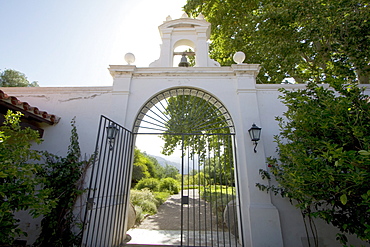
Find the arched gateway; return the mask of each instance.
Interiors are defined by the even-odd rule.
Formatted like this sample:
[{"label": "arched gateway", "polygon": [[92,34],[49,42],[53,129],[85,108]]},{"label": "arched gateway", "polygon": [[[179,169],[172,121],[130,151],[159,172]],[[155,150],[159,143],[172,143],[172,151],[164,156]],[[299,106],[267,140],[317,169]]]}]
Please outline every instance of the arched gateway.
[{"label": "arched gateway", "polygon": [[[247,133],[253,123],[260,125],[255,79],[259,69],[259,65],[247,64],[236,64],[229,67],[218,67],[216,63],[208,57],[207,41],[211,25],[201,18],[191,19],[185,16],[177,20],[168,19],[160,27],[162,39],[161,56],[147,68],[138,68],[133,65],[120,65],[110,66],[110,71],[114,79],[112,98],[112,104],[120,107],[110,116],[115,122],[105,117],[101,118],[96,148],[97,162],[92,169],[84,228],[82,246],[117,246],[123,242],[126,229],[126,214],[131,176],[133,148],[136,134],[161,134],[166,143],[165,152],[171,152],[174,147],[181,147],[182,169],[183,175],[192,170],[196,173],[207,173],[207,176],[198,176],[196,190],[181,190],[181,246],[283,246],[278,212],[271,202],[270,195],[259,192],[255,185],[260,180],[258,172],[265,162],[263,143],[259,144],[258,153],[253,152],[253,145]],[[195,67],[171,67],[173,63],[174,49],[180,44],[192,44],[195,56]],[[209,204],[216,206],[229,205],[228,210],[210,214]],[[207,192],[212,186],[222,192],[213,194]],[[217,200],[206,202],[206,197],[218,196]],[[198,192],[203,193],[203,198],[193,196]],[[223,194],[223,190],[232,192]]]}]

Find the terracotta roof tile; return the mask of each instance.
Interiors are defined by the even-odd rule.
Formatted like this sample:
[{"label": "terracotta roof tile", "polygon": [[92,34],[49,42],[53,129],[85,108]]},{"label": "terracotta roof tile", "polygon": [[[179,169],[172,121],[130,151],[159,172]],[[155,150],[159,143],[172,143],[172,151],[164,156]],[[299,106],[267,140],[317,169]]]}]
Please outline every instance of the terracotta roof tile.
[{"label": "terracotta roof tile", "polygon": [[58,123],[60,119],[61,118],[54,115],[55,114],[49,114],[49,113],[45,111],[41,111],[36,107],[31,106],[29,103],[20,101],[17,97],[13,96],[9,96],[6,94],[1,90],[0,91],[0,101],[10,104],[15,107],[20,109],[22,112],[25,111],[39,119],[40,119],[52,125]]}]

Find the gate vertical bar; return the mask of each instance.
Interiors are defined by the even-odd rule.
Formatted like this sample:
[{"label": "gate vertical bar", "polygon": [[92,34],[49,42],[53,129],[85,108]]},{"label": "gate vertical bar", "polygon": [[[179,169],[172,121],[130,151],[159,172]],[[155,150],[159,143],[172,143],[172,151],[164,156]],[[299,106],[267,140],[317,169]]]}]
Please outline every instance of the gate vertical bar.
[{"label": "gate vertical bar", "polygon": [[[98,230],[99,234],[99,246],[108,246],[110,239],[106,237],[107,231],[109,227],[110,219],[112,215],[110,214],[112,201],[111,200],[111,188],[112,175],[112,171],[115,167],[114,160],[114,155],[115,147],[112,148],[110,143],[108,150],[106,166],[101,175],[100,186],[102,184],[101,197],[102,216],[99,217],[99,221],[98,225],[104,228]],[[109,138],[108,133],[106,138]],[[106,127],[108,127],[112,124],[110,124]]]},{"label": "gate vertical bar", "polygon": [[[188,247],[190,244],[190,226],[191,228],[190,219],[190,209],[191,207],[190,192],[188,187],[187,192],[187,197],[186,201],[187,205],[187,217],[186,222],[187,228],[186,241]],[[189,153],[190,155],[190,149],[188,146],[185,151],[186,155],[186,163],[187,170],[189,170],[190,160]],[[185,168],[184,171],[183,176],[185,176]],[[189,178],[189,176],[186,177]]]},{"label": "gate vertical bar", "polygon": [[181,226],[180,243],[182,247],[183,245],[183,238],[184,232],[183,234],[184,228],[184,216],[183,212],[184,208],[183,202],[184,192],[184,178],[183,174],[184,168],[184,154],[183,156],[184,148],[184,136],[182,136],[181,153],[181,214]]},{"label": "gate vertical bar", "polygon": [[234,235],[237,236],[239,235],[240,241],[242,246],[244,246],[244,241],[243,226],[242,221],[243,223],[242,217],[242,213],[240,195],[240,188],[239,183],[240,179],[238,175],[238,169],[237,164],[238,164],[237,160],[236,149],[236,144],[235,135],[233,135],[233,151],[234,167],[235,183],[236,181],[235,187],[237,188],[236,193],[237,193],[238,213],[239,217],[238,218],[238,229],[240,226],[240,231],[239,229],[236,231],[239,231],[238,235]]},{"label": "gate vertical bar", "polygon": [[[111,225],[111,231],[113,232],[113,236],[112,238],[113,240],[117,239],[120,234],[119,222],[122,217],[120,217],[120,211],[121,207],[117,207],[119,208],[115,210],[114,214],[117,215],[118,219],[113,222],[115,223]],[[122,199],[121,199],[119,190],[122,182],[122,179],[116,179],[115,183],[114,184],[114,191],[113,195],[116,202],[114,202],[120,204]],[[120,131],[119,136],[118,148],[117,146],[118,150],[122,150],[122,145],[126,145],[125,136],[125,132]],[[124,172],[124,165],[122,164],[123,165],[118,165],[116,172],[118,178],[122,177],[122,173]],[[124,150],[120,152],[117,152],[117,159],[119,160],[123,160],[125,156]],[[115,241],[111,243],[113,244],[111,245],[115,246],[119,244],[117,241]]]},{"label": "gate vertical bar", "polygon": [[[213,202],[212,197],[213,199],[211,188],[212,190],[211,175],[212,174],[211,167],[211,148],[209,144],[208,142],[207,144],[207,159],[208,167],[209,179],[207,187],[207,192],[206,197],[209,197],[209,204],[211,209],[213,206]],[[211,239],[210,241],[212,246],[213,246],[213,238],[214,240],[213,233],[213,219],[214,218],[210,217],[210,221],[211,229],[210,233]],[[207,217],[207,207],[205,206],[205,217]],[[207,220],[205,220],[205,229],[207,229]],[[209,141],[208,136],[206,136],[207,143],[208,141]],[[207,246],[208,241],[207,241],[208,239],[207,238],[205,243]],[[203,203],[205,204],[205,202]]]},{"label": "gate vertical bar", "polygon": [[[121,166],[121,170],[118,176],[124,179],[120,179],[117,187],[118,187],[117,197],[122,206],[117,210],[119,215],[125,216],[128,205],[130,184],[130,179],[132,171],[132,162],[133,152],[132,154],[133,148],[133,142],[134,136],[128,133],[130,132],[126,132],[120,145],[123,145],[123,152],[121,152],[122,160],[124,165]],[[126,217],[120,217],[116,225],[116,236],[120,236],[125,234],[126,221],[125,223]]]}]

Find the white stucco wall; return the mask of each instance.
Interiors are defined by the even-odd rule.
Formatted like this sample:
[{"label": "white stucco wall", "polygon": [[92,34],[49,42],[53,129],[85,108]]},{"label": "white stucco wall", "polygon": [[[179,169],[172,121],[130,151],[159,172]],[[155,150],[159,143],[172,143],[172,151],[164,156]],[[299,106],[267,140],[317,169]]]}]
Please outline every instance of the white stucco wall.
[{"label": "white stucco wall", "polygon": [[[41,109],[61,117],[60,122],[54,126],[45,125],[44,142],[35,148],[42,150],[46,150],[58,155],[65,155],[69,144],[71,126],[70,121],[75,116],[82,153],[89,155],[94,152],[96,137],[100,115],[104,115],[121,124],[127,128],[132,129],[135,118],[140,109],[153,95],[167,89],[177,87],[191,87],[203,90],[220,100],[226,107],[232,116],[236,129],[237,137],[238,163],[242,179],[242,199],[243,216],[247,219],[244,223],[248,246],[285,246],[290,247],[304,246],[301,239],[306,237],[304,227],[300,213],[290,204],[288,200],[273,196],[260,191],[255,187],[255,182],[262,182],[258,173],[258,169],[266,169],[265,158],[276,155],[275,150],[276,146],[273,141],[273,136],[278,133],[278,126],[275,117],[281,115],[286,108],[278,99],[278,88],[282,87],[294,89],[303,88],[305,85],[256,85],[255,80],[258,70],[258,65],[236,65],[232,67],[187,68],[137,68],[133,66],[111,66],[110,70],[114,78],[113,87],[68,87],[50,88],[46,87],[34,88],[0,88],[4,92]],[[323,246],[341,246],[335,239],[335,229],[322,222],[318,222],[319,235]],[[247,132],[253,122],[262,128],[261,140],[257,146],[258,153],[253,153],[253,144],[250,140]]]},{"label": "white stucco wall", "polygon": [[40,150],[47,150],[57,155],[65,155],[69,144],[71,125],[71,120],[75,117],[82,150],[82,153],[90,154],[94,152],[96,137],[96,131],[98,127],[100,114],[109,114],[112,103],[112,87],[83,87],[77,88],[65,87],[63,88],[43,87],[37,88],[1,88],[7,95],[15,96],[20,100],[28,103],[32,106],[36,106],[40,109],[56,115],[62,119],[54,127],[43,123],[44,131],[43,143],[35,147]]},{"label": "white stucco wall", "polygon": [[[282,94],[277,90],[280,88],[295,90],[305,88],[305,85],[301,84],[290,85],[288,84],[256,84],[260,114],[262,131],[261,137],[266,157],[275,156],[276,158],[276,145],[273,138],[275,135],[279,133],[279,127],[274,117],[282,116],[283,112],[287,109],[277,97]],[[298,210],[290,203],[288,199],[284,199],[279,196],[271,196],[273,204],[278,208],[281,224],[284,242],[284,246],[309,246],[307,245],[303,245],[302,241],[305,242],[306,236],[302,217],[299,210]],[[321,220],[315,220],[319,235],[319,242],[320,246],[325,246],[329,247],[334,246],[342,246],[336,239],[337,229]],[[367,243],[360,241],[353,236],[349,236],[349,245],[353,244],[355,246],[370,246]],[[261,169],[268,169],[267,164],[261,164]],[[370,88],[367,88],[364,93],[370,96]],[[360,85],[361,88],[367,85]]]}]

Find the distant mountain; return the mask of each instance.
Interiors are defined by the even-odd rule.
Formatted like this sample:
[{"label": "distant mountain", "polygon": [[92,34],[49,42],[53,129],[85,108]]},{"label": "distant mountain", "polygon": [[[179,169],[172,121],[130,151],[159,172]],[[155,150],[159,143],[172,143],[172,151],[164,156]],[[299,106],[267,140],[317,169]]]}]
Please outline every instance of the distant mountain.
[{"label": "distant mountain", "polygon": [[[171,165],[177,168],[181,174],[181,165],[180,163],[167,160],[166,159],[162,157],[149,154],[146,155],[148,155],[155,158],[161,166],[165,167],[167,165],[165,164]],[[186,166],[184,170],[184,174],[188,174],[188,170]]]}]

